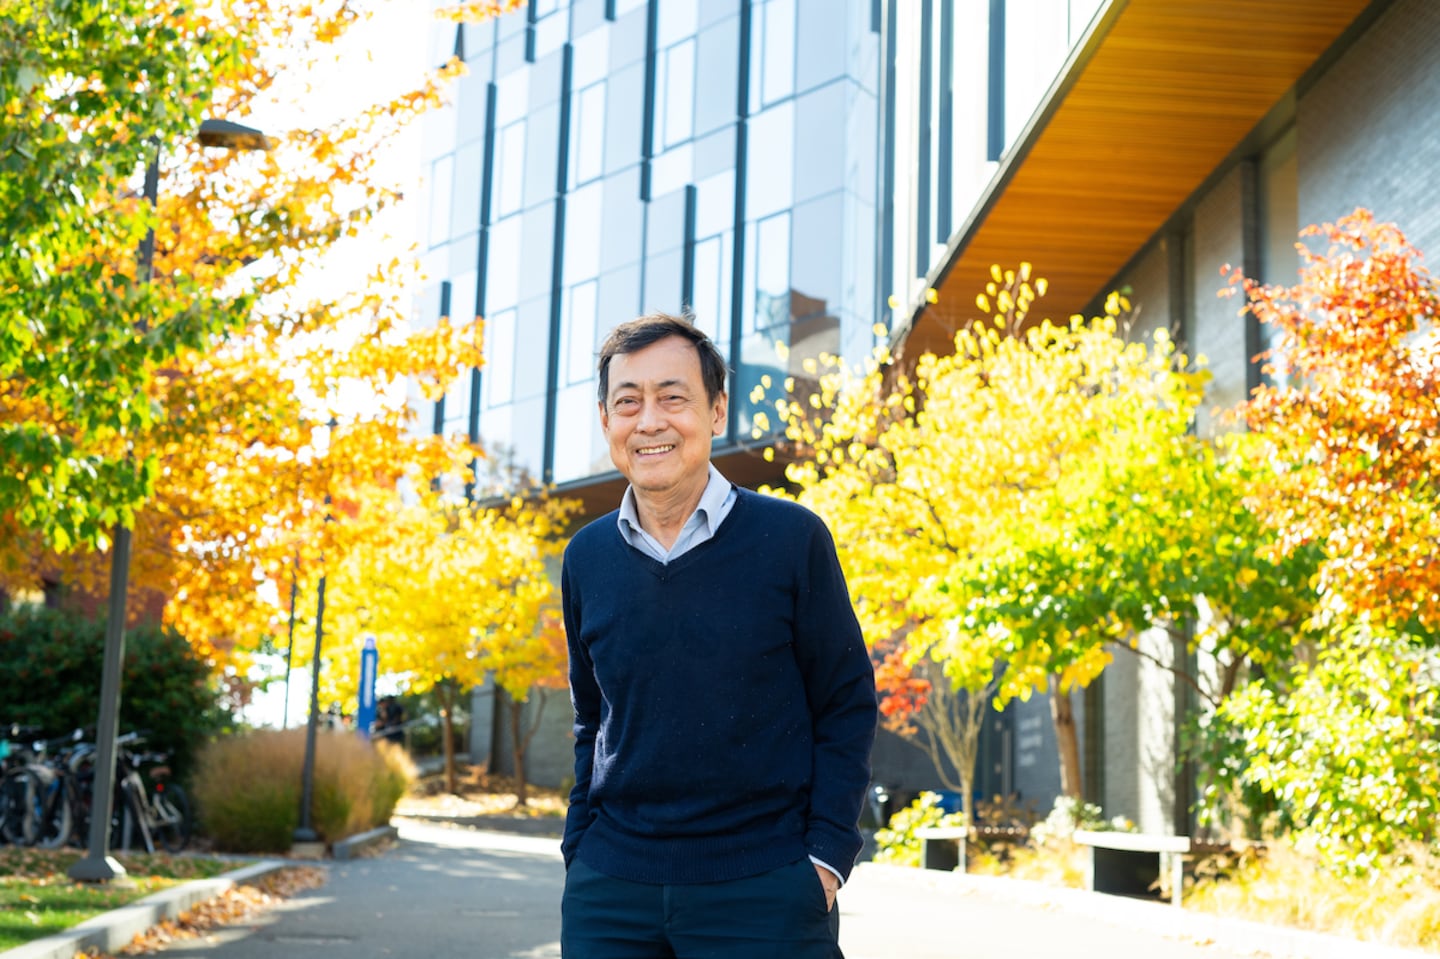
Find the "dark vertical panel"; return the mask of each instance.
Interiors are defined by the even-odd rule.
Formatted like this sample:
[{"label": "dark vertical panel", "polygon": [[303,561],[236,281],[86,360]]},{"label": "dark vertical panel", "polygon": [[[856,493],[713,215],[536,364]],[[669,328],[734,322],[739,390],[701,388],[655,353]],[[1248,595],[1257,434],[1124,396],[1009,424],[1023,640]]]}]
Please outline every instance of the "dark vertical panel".
[{"label": "dark vertical panel", "polygon": [[998,161],[1005,148],[1005,131],[1004,126],[1006,94],[1005,88],[1006,0],[990,0],[988,65],[987,130],[987,161]]},{"label": "dark vertical panel", "polygon": [[1174,675],[1173,692],[1175,699],[1175,716],[1172,745],[1176,759],[1172,815],[1174,835],[1193,835],[1198,818],[1194,811],[1195,801],[1198,794],[1198,770],[1196,762],[1185,757],[1186,733],[1190,718],[1197,714],[1199,706],[1195,685],[1199,672],[1198,655],[1192,649],[1194,621],[1188,616],[1172,633],[1173,660],[1177,665]]},{"label": "dark vertical panel", "polygon": [[[443,434],[445,413],[445,404],[446,396],[443,394],[434,404],[432,427],[432,434],[438,436]],[[441,298],[439,314],[440,320],[448,319],[450,315],[452,284],[447,280],[441,283]]]},{"label": "dark vertical panel", "polygon": [[1178,225],[1170,231],[1166,238],[1168,309],[1170,317],[1170,331],[1176,343],[1189,353],[1189,338],[1193,325],[1190,315],[1190,279],[1188,265],[1189,252],[1188,217],[1184,217],[1187,222]]},{"label": "dark vertical panel", "polygon": [[880,181],[877,208],[879,245],[876,291],[875,317],[889,325],[888,299],[894,271],[895,210],[894,201],[896,114],[896,66],[897,54],[896,33],[897,27],[896,0],[889,1],[882,40],[884,55],[881,82],[881,103],[883,131],[879,146],[881,154],[878,170]]},{"label": "dark vertical panel", "polygon": [[542,461],[542,477],[545,484],[553,483],[554,465],[554,448],[557,432],[561,346],[561,323],[564,292],[564,265],[566,194],[568,178],[568,155],[572,93],[573,47],[567,42],[562,50],[562,71],[558,146],[559,158],[556,187],[555,216],[552,253],[552,277],[550,303],[545,422]]},{"label": "dark vertical panel", "polygon": [[[736,108],[736,148],[732,264],[731,323],[730,335],[729,364],[733,378],[740,369],[742,335],[744,326],[745,226],[746,195],[748,176],[748,115],[750,98],[751,50],[753,13],[752,0],[741,0],[739,30],[739,64],[737,73]],[[729,403],[726,442],[733,443],[737,437],[740,402]]]},{"label": "dark vertical panel", "polygon": [[656,91],[658,67],[657,35],[658,31],[658,0],[647,0],[645,87],[642,128],[641,159],[641,199],[648,202],[651,197],[651,161],[654,154],[654,128],[657,114],[656,105]]},{"label": "dark vertical panel", "polygon": [[[495,165],[497,86],[493,81],[487,84],[484,143],[483,148],[480,223],[477,259],[477,281],[473,315],[484,318],[487,309],[486,302],[488,251]],[[471,390],[467,421],[467,433],[472,442],[480,442],[479,431],[483,377],[482,368],[474,368],[471,373]],[[474,479],[466,484],[466,499],[474,499]],[[479,470],[479,461],[471,462],[471,478]]]},{"label": "dark vertical panel", "polygon": [[616,18],[616,0],[605,0],[605,19],[609,21],[614,21]]},{"label": "dark vertical panel", "polygon": [[916,258],[912,275],[926,275],[929,265],[929,252],[931,248],[932,142],[934,118],[933,101],[934,70],[933,57],[933,0],[921,0],[918,117],[918,147],[916,237],[917,241]]},{"label": "dark vertical panel", "polygon": [[953,176],[954,50],[954,0],[940,0],[939,77],[937,122],[938,154],[935,175],[937,212],[936,217],[935,242],[947,243],[953,228],[953,204],[952,181]]},{"label": "dark vertical panel", "polygon": [[1082,778],[1084,797],[1086,801],[1103,808],[1105,795],[1104,728],[1104,692],[1105,676],[1103,672],[1085,688],[1083,693],[1082,738]]},{"label": "dark vertical panel", "polygon": [[[1261,271],[1262,218],[1258,160],[1251,158],[1241,162],[1238,169],[1241,195],[1241,257],[1243,274],[1248,277],[1260,277]],[[1260,322],[1253,312],[1246,312],[1244,319],[1244,339],[1247,363],[1246,370],[1247,396],[1265,382],[1260,355],[1266,348]]]},{"label": "dark vertical panel", "polygon": [[882,33],[883,15],[883,0],[872,0],[871,5],[870,28],[872,33]]},{"label": "dark vertical panel", "polygon": [[698,190],[694,184],[688,184],[685,189],[684,236],[682,262],[681,303],[686,310],[693,309],[695,265],[695,249],[696,209]]},{"label": "dark vertical panel", "polygon": [[527,20],[525,36],[525,60],[530,63],[534,63],[536,58],[536,34],[537,12],[537,0],[529,0],[526,16]]}]

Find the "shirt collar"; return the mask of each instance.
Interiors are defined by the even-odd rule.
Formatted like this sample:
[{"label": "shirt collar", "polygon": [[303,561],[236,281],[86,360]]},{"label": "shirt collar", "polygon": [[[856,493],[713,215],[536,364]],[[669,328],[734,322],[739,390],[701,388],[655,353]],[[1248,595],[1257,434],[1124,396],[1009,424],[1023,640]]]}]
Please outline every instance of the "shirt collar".
[{"label": "shirt collar", "polygon": [[[708,466],[708,481],[694,513],[685,521],[687,527],[698,515],[712,536],[723,518],[722,508],[731,492],[731,484],[711,462]],[[633,487],[627,486],[620,507],[617,521],[622,533],[643,532],[639,519]]]}]

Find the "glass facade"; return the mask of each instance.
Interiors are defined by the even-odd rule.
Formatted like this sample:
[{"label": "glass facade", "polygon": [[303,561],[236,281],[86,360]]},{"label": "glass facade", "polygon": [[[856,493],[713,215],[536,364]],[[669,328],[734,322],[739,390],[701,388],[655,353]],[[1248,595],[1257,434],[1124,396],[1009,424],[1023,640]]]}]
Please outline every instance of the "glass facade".
[{"label": "glass facade", "polygon": [[[996,166],[991,136],[998,127],[1012,142],[1053,76],[1103,0],[533,0],[519,11],[485,23],[433,26],[436,62],[458,53],[468,68],[449,107],[427,120],[426,287],[417,307],[419,320],[468,311],[486,317],[486,367],[461,381],[423,423],[479,439],[537,479],[564,486],[612,472],[596,411],[595,351],[611,326],[645,312],[688,310],[731,360],[731,423],[716,447],[720,455],[753,446],[751,389],[763,379],[804,378],[805,360],[826,352],[857,361],[870,350],[889,295],[909,292],[967,216]],[[1004,30],[1005,22],[1026,23],[1023,47]]]}]

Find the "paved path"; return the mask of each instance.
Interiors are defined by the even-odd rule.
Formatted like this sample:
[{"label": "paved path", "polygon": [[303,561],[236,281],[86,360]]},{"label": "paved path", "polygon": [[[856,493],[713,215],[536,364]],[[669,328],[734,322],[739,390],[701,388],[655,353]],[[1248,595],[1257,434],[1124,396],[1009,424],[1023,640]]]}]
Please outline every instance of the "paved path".
[{"label": "paved path", "polygon": [[[554,959],[558,958],[559,902],[564,877],[557,841],[402,821],[399,844],[379,857],[333,863],[325,886],[299,895],[254,922],[229,928],[206,942],[179,943],[167,950],[168,955],[215,959],[271,959],[287,957],[470,959]],[[1047,890],[1032,884],[862,864],[841,896],[841,942],[848,959],[960,959],[995,956],[1044,959],[1240,959],[1257,955],[1321,957],[1399,955],[1368,950],[1336,940],[1268,940],[1262,927],[1235,926],[1163,905],[1066,890]]]}]

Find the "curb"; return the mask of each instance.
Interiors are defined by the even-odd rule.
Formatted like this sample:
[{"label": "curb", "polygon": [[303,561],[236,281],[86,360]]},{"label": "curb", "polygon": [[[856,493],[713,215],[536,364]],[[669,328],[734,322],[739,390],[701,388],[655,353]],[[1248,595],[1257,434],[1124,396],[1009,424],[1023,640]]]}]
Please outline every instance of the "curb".
[{"label": "curb", "polygon": [[963,894],[972,894],[1101,918],[1124,928],[1140,928],[1167,937],[1209,943],[1234,951],[1288,959],[1435,959],[1435,953],[1357,940],[1337,935],[1284,927],[1179,908],[1167,903],[1046,885],[1036,881],[967,874],[862,862],[855,869],[881,875],[886,883],[942,886]]},{"label": "curb", "polygon": [[362,851],[387,840],[398,839],[398,828],[388,824],[363,833],[348,837],[332,844],[331,852],[333,860],[344,861],[356,858]]},{"label": "curb", "polygon": [[559,818],[539,817],[532,819],[517,819],[501,816],[473,815],[468,816],[421,812],[395,813],[397,819],[435,825],[441,825],[535,837],[560,839],[563,835],[564,820]]},{"label": "curb", "polygon": [[181,914],[235,886],[248,884],[294,863],[283,860],[267,860],[209,879],[193,880],[172,888],[157,892],[129,904],[91,918],[71,928],[0,953],[2,959],[73,959],[77,951],[93,948],[106,952],[115,952],[130,943],[135,937],[165,920],[178,918]]}]

